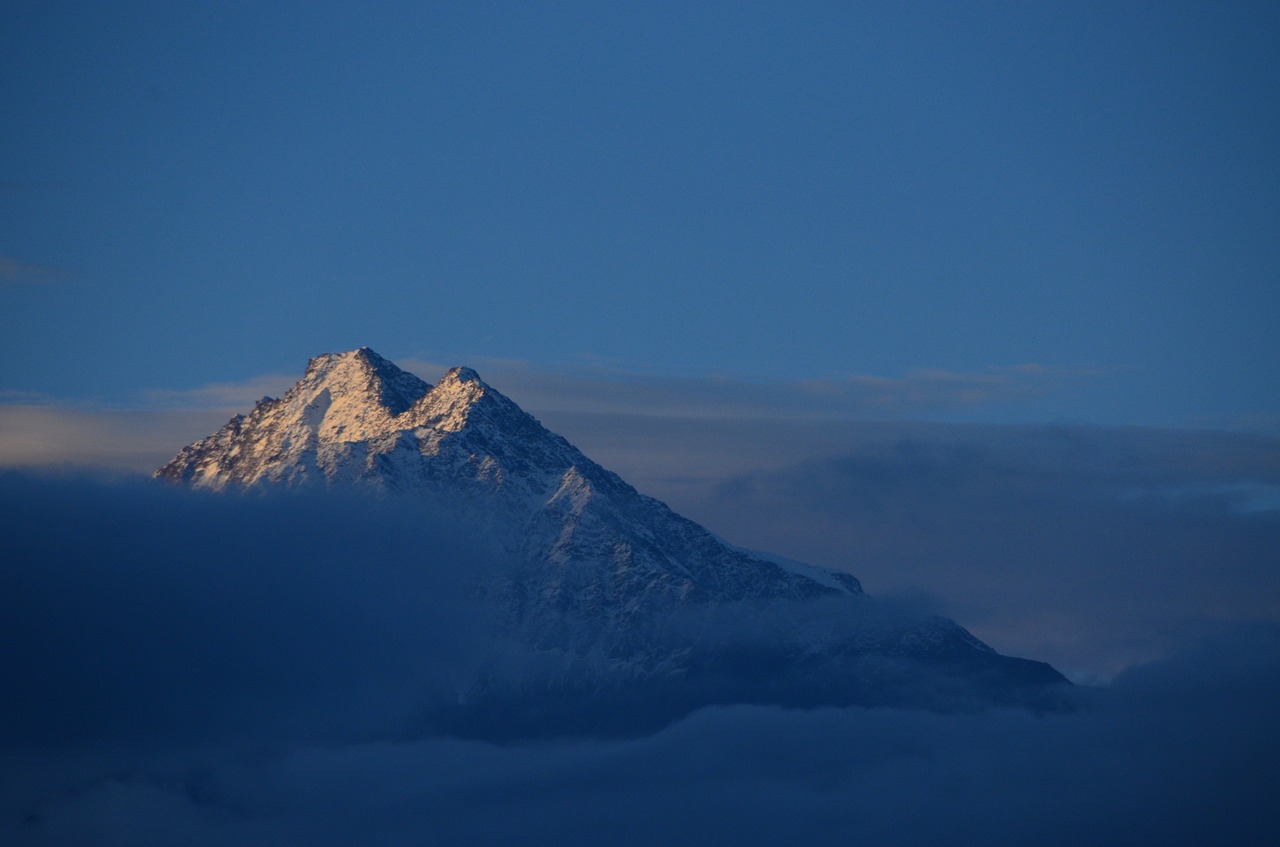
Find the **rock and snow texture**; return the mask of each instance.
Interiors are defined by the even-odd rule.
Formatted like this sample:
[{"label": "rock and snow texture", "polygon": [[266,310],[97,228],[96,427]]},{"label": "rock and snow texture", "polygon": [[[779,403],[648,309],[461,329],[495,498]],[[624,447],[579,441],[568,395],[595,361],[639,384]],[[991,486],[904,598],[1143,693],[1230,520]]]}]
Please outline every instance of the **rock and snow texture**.
[{"label": "rock and snow texture", "polygon": [[993,661],[1025,664],[1016,670],[1051,682],[1062,678],[1048,666],[999,656],[955,623],[941,618],[887,624],[871,615],[867,625],[830,627],[806,618],[792,601],[817,601],[857,617],[873,606],[854,576],[734,547],[635,489],[547,429],[466,367],[453,368],[433,387],[367,349],[312,358],[302,379],[280,399],[266,398],[210,436],[187,447],[154,475],[167,481],[211,490],[309,486],[354,487],[421,495],[439,508],[457,508],[491,535],[517,565],[498,593],[522,640],[535,648],[606,657],[614,668],[673,669],[689,651],[657,633],[672,617],[714,619],[723,610],[775,605],[764,620],[777,647],[803,662],[824,654],[846,664],[851,656],[910,656],[927,661],[978,660],[988,674]]},{"label": "rock and snow texture", "polygon": [[280,399],[265,398],[246,416],[237,416],[218,432],[182,450],[174,460],[156,472],[158,478],[206,489],[245,488],[260,486],[361,485],[384,491],[412,492],[476,505],[509,552],[554,572],[541,587],[543,600],[557,601],[571,584],[587,593],[577,601],[603,606],[616,601],[624,610],[650,604],[862,593],[858,581],[848,574],[782,564],[733,548],[656,500],[643,495],[543,426],[466,367],[452,368],[434,388],[365,347],[351,353],[321,355],[311,361],[303,378]]}]

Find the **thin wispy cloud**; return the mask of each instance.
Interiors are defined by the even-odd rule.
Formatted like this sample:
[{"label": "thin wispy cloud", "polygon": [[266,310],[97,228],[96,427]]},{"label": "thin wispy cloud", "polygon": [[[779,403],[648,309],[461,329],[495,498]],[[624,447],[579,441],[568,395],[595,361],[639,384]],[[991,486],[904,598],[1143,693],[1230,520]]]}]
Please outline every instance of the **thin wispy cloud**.
[{"label": "thin wispy cloud", "polygon": [[249,410],[263,396],[279,396],[296,380],[293,376],[265,375],[240,382],[215,383],[190,389],[147,391],[134,404],[109,406],[63,401],[38,392],[0,391],[0,468],[81,468],[146,475],[173,456],[181,447],[214,431],[235,414]]},{"label": "thin wispy cloud", "polygon": [[222,409],[193,409],[137,410],[90,408],[24,403],[0,403],[0,468],[54,469],[73,468],[135,474],[147,474],[172,457],[180,447],[207,434],[226,422],[229,415]]},{"label": "thin wispy cloud", "polygon": [[842,411],[851,414],[890,414],[911,417],[934,412],[972,409],[977,407],[1011,403],[1043,397],[1061,389],[1065,383],[1100,377],[1103,373],[1097,370],[1056,368],[1035,364],[995,367],[979,372],[960,372],[941,369],[920,369],[897,378],[857,374],[827,379],[802,380],[799,385],[816,395],[839,399]]},{"label": "thin wispy cloud", "polygon": [[[899,378],[859,374],[756,382],[724,376],[656,376],[603,367],[553,370],[510,359],[480,360],[468,363],[480,370],[485,379],[532,411],[646,415],[671,417],[862,418],[916,417],[1024,402],[1050,395],[1073,383],[1102,376],[1098,370],[1057,368],[1035,364],[995,367],[979,372],[962,372],[937,369],[913,371]],[[438,378],[448,366],[419,359],[403,359],[399,364],[431,381]]]},{"label": "thin wispy cloud", "polygon": [[22,262],[10,257],[0,256],[0,284],[29,284],[50,283],[64,280],[70,277],[69,273],[64,270],[42,265]]},{"label": "thin wispy cloud", "polygon": [[278,397],[297,381],[297,375],[269,374],[242,381],[213,383],[191,389],[175,390],[159,389],[147,391],[144,396],[148,403],[168,408],[176,407],[191,408],[236,408],[247,407],[266,396]]},{"label": "thin wispy cloud", "polygon": [[54,398],[44,392],[16,390],[12,389],[0,389],[0,403],[47,403],[52,402]]}]

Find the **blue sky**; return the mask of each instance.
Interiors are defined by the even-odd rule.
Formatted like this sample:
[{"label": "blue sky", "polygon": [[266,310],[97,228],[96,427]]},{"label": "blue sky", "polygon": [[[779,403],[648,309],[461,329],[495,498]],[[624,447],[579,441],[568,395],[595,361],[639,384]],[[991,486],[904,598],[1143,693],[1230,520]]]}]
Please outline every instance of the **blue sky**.
[{"label": "blue sky", "polygon": [[945,404],[917,417],[1274,429],[1280,410],[1280,284],[1280,156],[1280,13],[1267,4],[772,4],[508,5],[348,4],[40,4],[5,11],[0,47],[0,389],[8,399],[146,406],[155,393],[297,372],[310,355],[369,344],[387,356],[453,363],[517,359],[540,371],[597,370],[656,378],[714,377],[764,385],[859,376],[902,380],[924,371],[983,378],[1032,364],[1055,378],[1014,402]]},{"label": "blue sky", "polygon": [[[1275,707],[1280,656],[1280,11],[1276,3],[469,3],[47,2],[0,6],[0,644],[0,678],[23,681],[0,706],[0,838],[5,844],[582,843],[610,836],[639,843],[843,843],[851,831],[902,844],[1277,843]],[[209,501],[135,480],[299,376],[310,356],[367,345],[428,379],[464,363],[608,468],[734,543],[852,572],[887,605],[951,616],[1001,652],[1044,660],[1093,689],[1075,715],[942,715],[892,710],[709,708],[647,739],[504,746],[405,734],[401,723],[469,662],[453,581],[477,540],[416,513],[281,499]]]},{"label": "blue sky", "polygon": [[260,398],[285,392],[312,355],[366,345],[430,379],[463,362],[607,467],[732,541],[855,572],[873,593],[920,592],[1002,650],[1052,661],[1079,679],[1107,679],[1135,663],[1168,655],[1224,621],[1280,620],[1275,515],[1280,499],[1280,156],[1280,12],[1264,4],[697,4],[490,6],[184,3],[73,5],[50,3],[5,11],[0,47],[0,467],[146,473]]}]

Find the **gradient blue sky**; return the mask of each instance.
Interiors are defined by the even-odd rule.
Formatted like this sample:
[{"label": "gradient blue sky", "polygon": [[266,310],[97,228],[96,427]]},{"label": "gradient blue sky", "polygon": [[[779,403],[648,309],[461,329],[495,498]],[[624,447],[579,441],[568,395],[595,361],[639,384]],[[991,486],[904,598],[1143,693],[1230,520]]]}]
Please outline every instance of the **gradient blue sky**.
[{"label": "gradient blue sky", "polygon": [[[873,844],[1276,844],[1280,593],[1280,3],[467,3],[57,2],[0,3],[0,643],[0,678],[23,680],[0,709],[0,841],[6,844],[579,843],[609,835],[638,843],[844,843],[855,830]],[[294,500],[203,501],[160,487],[83,476],[144,473],[302,375],[308,357],[365,345],[429,378],[464,363],[604,465],[735,543],[853,572],[886,603],[950,615],[1001,652],[1049,661],[1076,681],[1104,683],[1091,708],[1060,716],[741,708],[707,709],[649,739],[503,747],[390,732],[386,719],[422,708],[423,680],[454,679],[457,606],[438,583],[475,539],[387,509],[365,523]]]},{"label": "gradient blue sky", "polygon": [[313,355],[366,345],[431,379],[463,362],[623,478],[735,542],[854,572],[875,594],[922,591],[1000,650],[1049,660],[1079,679],[1108,678],[1134,663],[1163,656],[1222,621],[1280,620],[1280,512],[1280,9],[1226,4],[695,4],[396,5],[169,3],[12,6],[0,34],[0,468],[67,467],[146,473],[265,394],[283,393]]},{"label": "gradient blue sky", "polygon": [[656,378],[712,377],[767,384],[860,377],[1000,380],[1017,373],[1036,384],[997,403],[946,400],[914,412],[938,418],[1280,429],[1280,10],[1273,4],[663,4],[467,4],[51,3],[7,5],[0,32],[0,387],[4,399],[145,406],[156,394],[298,371],[309,355],[368,344],[389,357],[449,363],[519,360],[541,371],[598,370]]}]

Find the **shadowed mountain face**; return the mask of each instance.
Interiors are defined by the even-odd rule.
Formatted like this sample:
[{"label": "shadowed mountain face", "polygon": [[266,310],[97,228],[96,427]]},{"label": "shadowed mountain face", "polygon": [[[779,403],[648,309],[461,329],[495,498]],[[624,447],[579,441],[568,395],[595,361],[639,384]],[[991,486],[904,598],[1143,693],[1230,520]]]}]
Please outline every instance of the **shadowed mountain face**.
[{"label": "shadowed mountain face", "polygon": [[491,606],[496,628],[511,647],[480,672],[455,712],[428,717],[460,732],[499,736],[587,732],[626,732],[653,727],[707,703],[761,702],[803,706],[863,703],[966,710],[996,703],[1055,707],[1065,678],[1043,663],[1000,656],[954,622],[941,618],[912,619],[888,612],[865,595],[854,576],[737,549],[635,489],[544,427],[468,368],[453,368],[433,387],[367,349],[313,358],[301,380],[280,399],[265,398],[217,432],[185,448],[155,474],[159,479],[205,489],[355,487],[422,498],[424,508],[463,518],[502,550],[512,564],[480,587]]}]

